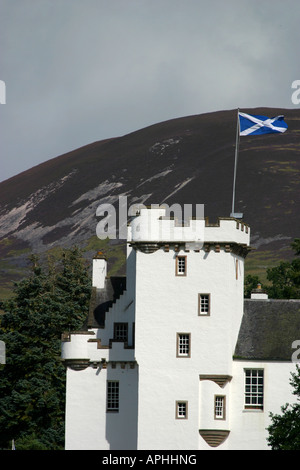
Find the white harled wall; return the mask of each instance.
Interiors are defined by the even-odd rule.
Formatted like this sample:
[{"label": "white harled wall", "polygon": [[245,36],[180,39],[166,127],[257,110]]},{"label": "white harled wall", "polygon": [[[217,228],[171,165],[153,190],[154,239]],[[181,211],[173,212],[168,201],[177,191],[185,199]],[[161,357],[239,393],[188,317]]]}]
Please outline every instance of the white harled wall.
[{"label": "white harled wall", "polygon": [[[232,357],[243,311],[244,258],[222,248],[218,251],[212,246],[208,253],[204,250],[187,252],[182,249],[177,253],[171,245],[168,252],[161,248],[153,253],[144,253],[136,249],[136,334],[135,349],[136,359],[139,365],[138,449],[199,449],[199,429],[201,425],[200,404],[201,400],[199,374],[232,374]],[[224,227],[208,227],[207,232],[202,220],[202,242],[232,242],[241,241],[248,245],[249,234],[241,233],[234,220],[226,221]],[[176,333],[191,333],[191,358],[176,358]],[[198,297],[200,293],[209,293],[211,300],[211,311],[209,316],[198,315]],[[188,420],[175,419],[176,401],[188,401]],[[186,256],[187,270],[186,276],[175,276],[176,259],[178,255]],[[143,241],[139,233],[135,236],[133,231],[131,241]]]},{"label": "white harled wall", "polygon": [[[88,367],[80,372],[67,368],[67,386],[66,390],[67,398],[66,411],[65,450],[122,450],[135,449],[137,440],[137,411],[136,407],[137,399],[137,367],[131,369],[127,364],[123,370],[119,365],[113,370],[109,364],[106,369]],[[106,386],[107,380],[119,380],[120,394],[120,409],[118,413],[106,413]]]},{"label": "white harled wall", "polygon": [[[291,373],[296,372],[296,364],[292,362],[276,361],[251,361],[233,360],[233,375],[234,379],[230,385],[230,393],[231,393],[229,410],[230,416],[230,426],[231,430],[229,442],[229,449],[234,450],[265,450],[270,449],[267,443],[268,433],[266,429],[271,423],[270,412],[277,414],[282,414],[281,407],[287,403],[291,404],[296,402],[296,398],[290,385]],[[244,410],[244,369],[258,369],[264,369],[264,410]]]},{"label": "white harled wall", "polygon": [[[297,369],[294,363],[232,360],[243,313],[244,259],[235,247],[249,247],[250,229],[233,219],[220,219],[219,226],[206,226],[204,220],[191,221],[189,227],[177,227],[175,221],[164,219],[164,210],[142,210],[128,228],[127,275],[126,291],[108,313],[105,328],[93,329],[83,334],[73,334],[62,344],[62,357],[67,363],[66,449],[102,449],[213,450],[200,435],[199,430],[230,430],[229,437],[216,449],[268,449],[266,428],[270,423],[269,412],[280,413],[280,407],[287,402],[295,402],[289,384],[290,374]],[[244,410],[244,368],[265,368],[264,410]],[[113,334],[114,321],[128,321],[130,333],[135,323],[135,349],[125,349],[123,343],[114,342],[108,347]],[[120,384],[120,413],[106,413],[106,380],[118,380]],[[191,333],[191,354],[190,358],[176,357],[177,333]],[[93,285],[102,288],[106,274],[106,265],[101,256],[94,264]],[[214,420],[214,395],[226,396],[226,415],[224,420]],[[199,293],[210,294],[210,315],[198,315],[198,297]],[[187,256],[186,276],[175,276],[177,255]],[[176,401],[188,402],[187,419],[176,419]],[[223,388],[206,376],[229,376]],[[73,370],[71,362],[82,361],[87,364],[81,370]],[[152,243],[157,245],[153,252],[144,252]]]},{"label": "white harled wall", "polygon": [[[129,275],[130,280],[124,293],[108,311],[106,315],[105,328],[90,329],[86,332],[69,334],[69,339],[62,343],[62,357],[67,366],[66,381],[65,450],[120,450],[137,449],[137,395],[138,371],[133,348],[126,348],[123,342],[109,342],[113,339],[114,322],[128,322],[128,345],[133,346],[134,304],[134,276]],[[119,382],[120,401],[119,412],[106,412],[107,386],[107,380]],[[104,288],[107,269],[104,256],[99,256],[93,260],[93,286],[99,289]],[[76,371],[76,367],[82,360],[85,364]],[[130,260],[128,264],[128,270],[132,264]]]}]

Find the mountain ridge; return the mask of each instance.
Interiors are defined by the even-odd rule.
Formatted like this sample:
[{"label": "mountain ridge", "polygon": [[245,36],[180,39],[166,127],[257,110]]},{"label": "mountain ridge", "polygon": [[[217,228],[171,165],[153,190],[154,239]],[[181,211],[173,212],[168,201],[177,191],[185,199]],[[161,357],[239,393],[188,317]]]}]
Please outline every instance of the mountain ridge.
[{"label": "mountain ridge", "polygon": [[[163,121],[125,135],[91,143],[51,159],[0,183],[0,253],[2,260],[15,266],[24,265],[24,250],[42,253],[59,246],[83,245],[92,237],[96,237],[96,227],[99,220],[96,215],[97,206],[107,203],[117,205],[120,196],[127,197],[129,207],[134,203],[155,204],[204,204],[204,214],[211,220],[230,215],[231,210],[237,110],[225,110]],[[291,256],[289,247],[294,238],[299,237],[299,226],[297,212],[299,200],[300,144],[300,109],[251,108],[243,112],[272,116],[284,114],[289,129],[283,134],[241,137],[237,173],[235,211],[244,213],[244,220],[251,226],[252,244],[258,251],[275,250],[285,257]]]}]

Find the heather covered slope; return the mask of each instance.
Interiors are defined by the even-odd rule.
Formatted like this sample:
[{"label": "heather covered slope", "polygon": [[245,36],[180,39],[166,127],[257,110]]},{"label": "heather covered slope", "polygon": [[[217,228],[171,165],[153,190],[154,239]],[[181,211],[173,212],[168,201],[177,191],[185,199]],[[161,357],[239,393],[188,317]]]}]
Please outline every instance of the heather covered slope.
[{"label": "heather covered slope", "polygon": [[[127,196],[129,206],[137,201],[149,205],[154,203],[205,204],[205,215],[214,220],[219,216],[229,216],[231,211],[236,125],[236,109],[180,118],[160,123],[121,137],[93,143],[48,161],[5,181],[0,184],[0,243],[1,267],[4,273],[8,273],[8,265],[17,269],[24,264],[25,255],[31,251],[44,252],[61,246],[84,245],[96,235],[96,208],[105,202],[117,204],[120,195]],[[298,208],[299,204],[300,138],[300,109],[283,110],[261,108],[242,111],[269,116],[284,114],[289,128],[285,134],[274,134],[241,138],[238,166],[235,211],[244,213],[244,220],[250,224],[252,232],[252,245],[257,248],[256,257],[272,252],[277,257],[285,258],[290,255],[289,245],[294,238],[299,236]],[[95,242],[90,248],[95,249]]]}]

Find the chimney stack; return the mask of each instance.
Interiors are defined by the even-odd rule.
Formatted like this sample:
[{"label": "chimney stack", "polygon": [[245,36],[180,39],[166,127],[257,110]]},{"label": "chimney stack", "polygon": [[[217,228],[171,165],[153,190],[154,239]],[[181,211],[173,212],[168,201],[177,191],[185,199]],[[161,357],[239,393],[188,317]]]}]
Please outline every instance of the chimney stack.
[{"label": "chimney stack", "polygon": [[268,294],[262,289],[261,284],[258,284],[256,289],[253,289],[251,292],[251,299],[255,299],[262,300],[268,299]]},{"label": "chimney stack", "polygon": [[107,274],[107,261],[105,257],[102,252],[98,252],[94,257],[93,259],[92,274],[92,286],[97,288],[102,290],[105,286],[105,281]]}]

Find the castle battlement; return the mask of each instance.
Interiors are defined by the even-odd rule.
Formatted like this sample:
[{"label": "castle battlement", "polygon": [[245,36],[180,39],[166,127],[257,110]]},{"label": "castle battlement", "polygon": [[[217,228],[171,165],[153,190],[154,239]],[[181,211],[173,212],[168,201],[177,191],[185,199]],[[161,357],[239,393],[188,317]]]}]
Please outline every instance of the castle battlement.
[{"label": "castle battlement", "polygon": [[101,339],[97,338],[94,330],[83,332],[74,332],[73,334],[65,335],[62,339],[62,361],[68,366],[76,370],[82,370],[90,366],[97,364],[105,367],[108,362],[126,362],[134,363],[135,361],[133,348],[127,346],[126,342],[110,340],[109,345],[102,345]]},{"label": "castle battlement", "polygon": [[250,245],[250,227],[243,222],[233,218],[219,218],[217,224],[210,224],[207,218],[190,218],[188,223],[182,224],[175,218],[166,217],[166,209],[162,207],[156,208],[147,208],[143,207],[138,212],[131,222],[128,227],[128,242],[132,244],[144,242],[151,243],[158,243],[175,242],[173,243],[187,242],[200,244],[209,243],[236,243],[248,246]]},{"label": "castle battlement", "polygon": [[237,243],[245,245],[250,246],[250,229],[249,225],[243,222],[233,218],[218,218],[218,224],[210,225],[207,218],[205,221],[204,242],[226,242]]}]

